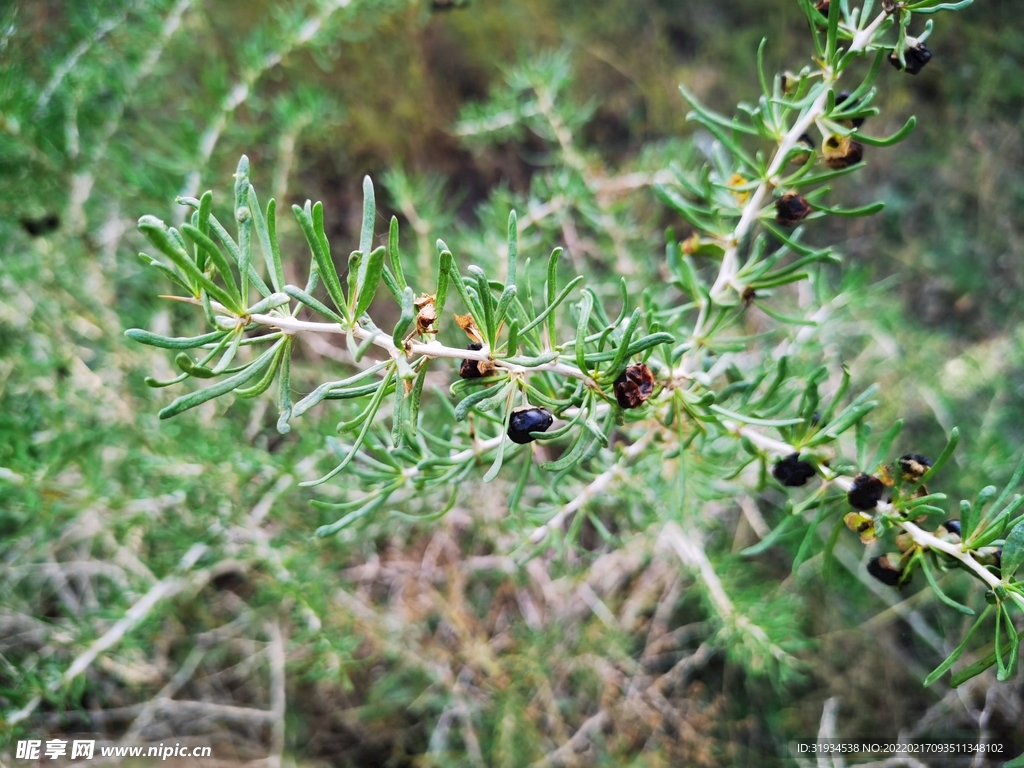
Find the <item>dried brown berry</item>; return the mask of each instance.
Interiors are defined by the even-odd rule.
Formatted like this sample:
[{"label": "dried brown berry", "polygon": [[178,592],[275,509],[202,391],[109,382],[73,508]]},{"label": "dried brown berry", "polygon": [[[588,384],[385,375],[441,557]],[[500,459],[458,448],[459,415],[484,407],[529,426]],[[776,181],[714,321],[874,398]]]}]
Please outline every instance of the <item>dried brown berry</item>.
[{"label": "dried brown berry", "polygon": [[899,556],[893,553],[873,558],[868,562],[867,567],[869,574],[888,586],[897,586],[901,583],[909,583],[910,577],[903,578],[903,571],[899,564]]},{"label": "dried brown berry", "polygon": [[929,459],[919,454],[904,454],[898,461],[902,476],[905,481],[916,482],[920,480],[932,466],[933,462]]},{"label": "dried brown berry", "polygon": [[889,61],[895,68],[904,70],[909,74],[914,75],[918,74],[925,65],[929,62],[932,57],[932,53],[923,42],[918,41],[904,49],[904,58],[906,65],[905,67],[901,64],[898,52],[894,50],[889,55]]},{"label": "dried brown berry", "polygon": [[[494,364],[490,361],[481,361],[469,359],[462,359],[460,369],[460,377],[467,379],[479,378],[491,375],[495,370]],[[467,349],[471,351],[478,351],[482,349],[482,344],[473,342],[468,345]]]},{"label": "dried brown berry", "polygon": [[775,201],[776,211],[776,221],[780,224],[787,227],[794,226],[809,215],[812,210],[810,206],[802,196],[795,192],[790,192]]},{"label": "dried brown berry", "polygon": [[873,510],[884,493],[885,486],[879,478],[860,472],[854,479],[853,484],[848,493],[848,501],[853,508],[864,511]]},{"label": "dried brown berry", "polygon": [[799,453],[792,453],[775,464],[772,471],[772,476],[784,486],[791,487],[797,487],[802,486],[816,474],[813,465],[805,461],[799,461]]},{"label": "dried brown berry", "polygon": [[435,296],[425,294],[421,294],[419,298],[415,300],[414,305],[418,312],[416,320],[418,334],[437,334],[437,329],[432,327],[437,320],[435,301]]},{"label": "dried brown berry", "polygon": [[526,444],[532,442],[535,438],[529,433],[536,432],[544,432],[553,424],[553,417],[551,413],[543,408],[529,406],[517,408],[513,411],[510,417],[507,433],[509,438],[517,444]]},{"label": "dried brown berry", "polygon": [[864,152],[864,145],[847,137],[836,135],[832,135],[823,142],[823,154],[825,158],[826,165],[834,169],[841,169],[849,167],[862,161]]},{"label": "dried brown berry", "polygon": [[624,409],[637,408],[647,400],[654,391],[654,376],[650,369],[644,364],[635,364],[627,367],[614,382],[613,387],[616,399],[620,407]]}]

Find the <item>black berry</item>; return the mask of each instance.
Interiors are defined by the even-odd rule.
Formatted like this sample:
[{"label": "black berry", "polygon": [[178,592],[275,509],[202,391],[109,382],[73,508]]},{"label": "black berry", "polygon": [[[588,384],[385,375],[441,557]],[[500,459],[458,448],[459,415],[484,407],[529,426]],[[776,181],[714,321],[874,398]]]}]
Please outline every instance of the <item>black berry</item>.
[{"label": "black berry", "polygon": [[617,402],[621,408],[628,409],[637,408],[647,400],[654,391],[654,376],[650,369],[644,364],[637,364],[627,367],[614,383],[613,388]]},{"label": "black berry", "polygon": [[860,473],[854,478],[853,485],[848,492],[848,499],[851,506],[856,509],[866,511],[873,510],[884,493],[885,486],[879,478],[864,473]]},{"label": "black berry", "polygon": [[536,432],[544,432],[553,424],[553,415],[544,408],[534,407],[522,407],[514,410],[511,415],[507,432],[509,439],[518,444],[526,444],[532,442],[535,438],[529,433]]},{"label": "black berry", "polygon": [[787,227],[794,226],[809,215],[812,209],[805,199],[796,192],[790,192],[775,201],[776,211],[776,221],[780,224]]},{"label": "black berry", "polygon": [[814,467],[808,462],[799,460],[799,453],[792,453],[775,464],[772,471],[773,477],[784,486],[791,487],[797,487],[802,486],[816,474]]},{"label": "black berry", "polygon": [[[895,587],[899,585],[903,574],[898,565],[898,559],[894,562],[892,555],[883,555],[874,558],[869,561],[867,565],[867,569],[870,575],[887,585]],[[904,581],[909,581],[909,578]]]},{"label": "black berry", "polygon": [[905,69],[900,61],[898,52],[894,50],[890,53],[889,58],[890,63],[897,69],[901,69],[912,75],[918,74],[921,70],[932,58],[932,54],[923,42],[916,42],[915,44],[907,47],[904,51],[904,57],[906,64]]},{"label": "black berry", "polygon": [[947,535],[957,536],[958,541],[961,535],[961,525],[959,519],[952,519],[946,521],[936,529],[936,534],[941,538]]}]

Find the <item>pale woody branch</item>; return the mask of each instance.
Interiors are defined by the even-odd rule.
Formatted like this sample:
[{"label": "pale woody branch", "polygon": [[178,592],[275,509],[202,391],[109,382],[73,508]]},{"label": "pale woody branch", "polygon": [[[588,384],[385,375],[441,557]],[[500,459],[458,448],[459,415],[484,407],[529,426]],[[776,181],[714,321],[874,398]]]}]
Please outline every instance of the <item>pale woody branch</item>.
[{"label": "pale woody branch", "polygon": [[[740,219],[726,245],[719,273],[710,291],[710,295],[713,301],[731,288],[742,292],[743,286],[736,285],[735,280],[738,269],[738,249],[755,224],[766,196],[778,182],[777,177],[788,154],[796,145],[800,138],[824,113],[829,89],[826,88],[781,140],[766,173],[767,180],[762,182],[751,195],[744,206]],[[848,50],[849,53],[861,52],[871,43],[878,29],[888,16],[883,11],[869,25],[856,34]],[[839,74],[826,67],[824,74],[826,84],[831,85],[838,81]],[[693,332],[693,337],[698,338],[702,329],[702,323],[698,323]]]},{"label": "pale woody branch", "polygon": [[[289,335],[300,333],[313,333],[343,335],[349,334],[361,341],[372,339],[372,344],[384,350],[395,360],[404,354],[394,344],[390,336],[383,332],[375,333],[357,325],[348,330],[338,323],[305,321],[296,319],[288,315],[253,313],[240,318],[219,303],[210,301],[212,308],[223,315],[226,327],[232,328],[241,320],[271,328],[276,328]],[[581,380],[590,388],[600,389],[594,379],[574,366],[554,361],[532,366],[524,366],[493,358],[487,349],[476,350],[448,347],[436,341],[420,342],[409,340],[405,346],[404,356],[420,355],[429,358],[466,359],[480,361],[490,361],[498,368],[520,377],[529,373],[551,372]],[[202,305],[197,299],[175,298],[191,304]]]}]

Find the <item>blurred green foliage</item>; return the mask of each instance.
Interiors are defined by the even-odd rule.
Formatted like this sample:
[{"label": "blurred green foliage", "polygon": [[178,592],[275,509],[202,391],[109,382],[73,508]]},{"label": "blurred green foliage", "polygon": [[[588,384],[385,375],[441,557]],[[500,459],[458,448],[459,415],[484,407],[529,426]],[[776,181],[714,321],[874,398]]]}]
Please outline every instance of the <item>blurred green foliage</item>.
[{"label": "blurred green foliage", "polygon": [[[737,610],[759,623],[799,661],[773,678],[737,647],[665,692],[666,709],[629,700],[631,673],[664,669],[714,635],[705,598],[692,579],[641,553],[612,558],[593,522],[578,517],[585,556],[557,556],[544,589],[524,570],[506,571],[507,527],[483,493],[438,532],[397,520],[371,538],[312,540],[312,531],[336,516],[313,508],[296,482],[314,473],[303,457],[319,458],[336,419],[328,414],[281,438],[265,401],[207,404],[197,415],[161,424],[155,414],[173,395],[141,384],[149,372],[170,373],[166,354],[124,342],[127,326],[189,332],[194,313],[155,299],[154,280],[134,256],[145,242],[132,228],[139,214],[162,211],[198,171],[197,189],[221,188],[245,150],[279,201],[324,200],[332,242],[357,240],[362,174],[387,179],[381,214],[398,214],[425,267],[434,238],[455,226],[454,248],[484,254],[474,222],[493,232],[512,202],[541,200],[551,151],[531,134],[467,144],[455,134],[460,111],[494,91],[515,62],[566,49],[573,75],[565,96],[593,106],[593,117],[580,130],[587,161],[613,170],[633,161],[657,169],[694,130],[676,86],[681,82],[719,110],[756,95],[754,54],[764,35],[770,67],[796,66],[790,52],[804,50],[804,19],[791,2],[470,2],[446,11],[443,3],[208,3],[156,0],[61,3],[53,0],[0,7],[0,469],[0,711],[9,714],[44,693],[39,712],[4,735],[91,732],[115,741],[131,720],[88,716],[149,701],[197,648],[200,673],[171,697],[270,708],[273,671],[257,663],[274,643],[267,623],[283,626],[287,636],[287,752],[298,760],[344,765],[523,765],[543,757],[610,702],[622,699],[614,732],[584,759],[605,765],[774,765],[787,740],[815,735],[824,698],[842,696],[843,733],[894,735],[917,725],[974,734],[975,720],[918,683],[942,656],[846,571],[823,583],[820,557],[788,574],[799,540],[751,561],[730,555],[751,541],[734,510],[711,516],[706,534]],[[879,135],[917,114],[919,128],[907,143],[877,152],[846,194],[850,205],[884,198],[886,212],[827,231],[847,255],[842,286],[848,296],[821,342],[830,359],[847,361],[857,384],[882,383],[882,422],[903,417],[907,449],[934,451],[954,423],[966,435],[943,489],[953,497],[1008,480],[1023,441],[1024,365],[1022,319],[1024,199],[1021,71],[1024,42],[1014,2],[989,0],[937,27],[929,43],[936,58],[917,79],[885,71]],[[185,590],[164,603],[73,686],[53,686],[69,663],[177,564],[197,540],[212,547]],[[627,483],[600,500],[593,518],[614,529],[618,510],[649,500],[645,515],[685,494],[691,468],[654,490]],[[214,717],[197,734],[151,731],[150,740],[195,734],[218,744],[217,757],[257,758],[274,736]],[[651,230],[629,233],[637,274],[655,277],[663,222],[647,198],[636,204]],[[910,594],[903,607],[954,640],[963,634],[962,619]],[[333,347],[304,349],[295,387],[311,388],[332,363]],[[999,734],[1022,745],[1017,683],[995,721]],[[646,633],[661,623],[679,640],[661,658],[644,659]],[[584,584],[619,620],[612,630],[565,585]],[[620,270],[615,258],[595,258],[586,265],[599,275]],[[781,495],[758,504],[769,521],[781,515]],[[281,224],[286,249],[303,244],[297,227]],[[317,35],[299,43],[307,19],[323,17]],[[483,688],[459,683],[466,668],[488,682]],[[980,710],[986,689],[975,686],[963,696]],[[655,455],[639,476],[656,477],[662,458]],[[209,153],[201,144],[224,119]],[[56,230],[32,235],[54,215]]]}]

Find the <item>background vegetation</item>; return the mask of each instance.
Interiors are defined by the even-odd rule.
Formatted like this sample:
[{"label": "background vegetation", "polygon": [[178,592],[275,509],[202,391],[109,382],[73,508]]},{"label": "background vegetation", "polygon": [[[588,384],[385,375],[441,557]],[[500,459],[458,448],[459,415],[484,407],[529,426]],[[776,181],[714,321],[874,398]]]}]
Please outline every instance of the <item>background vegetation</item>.
[{"label": "background vegetation", "polygon": [[[924,592],[887,590],[864,576],[856,541],[838,551],[849,570],[823,577],[820,557],[789,573],[798,541],[747,560],[734,554],[755,539],[758,518],[778,516],[781,495],[702,507],[700,526],[712,561],[667,559],[651,537],[624,535],[668,503],[676,489],[653,454],[594,502],[599,514],[578,520],[579,548],[554,549],[520,567],[513,557],[524,521],[509,520],[503,486],[471,486],[438,525],[387,518],[364,535],[314,540],[313,531],[338,515],[314,508],[298,483],[331,466],[323,444],[339,417],[325,409],[282,437],[267,399],[212,404],[167,423],[155,416],[174,394],[144,386],[145,375],[172,378],[167,354],[125,341],[129,326],[183,334],[199,328],[192,313],[153,298],[164,289],[134,256],[146,244],[133,226],[143,212],[174,218],[173,196],[210,188],[224,197],[240,153],[249,154],[257,188],[286,203],[323,199],[332,243],[358,240],[363,173],[377,179],[380,220],[399,215],[410,250],[426,269],[434,237],[483,262],[511,204],[528,218],[557,194],[568,149],[528,129],[473,135],[482,102],[502,89],[517,62],[567,73],[559,104],[588,105],[569,150],[587,173],[614,188],[632,173],[655,173],[702,136],[686,121],[680,81],[721,111],[756,95],[755,51],[763,35],[772,69],[800,68],[807,48],[804,16],[789,2],[403,2],[215,3],[140,1],[15,3],[0,10],[0,707],[8,736],[93,733],[110,742],[193,741],[212,745],[218,758],[341,765],[608,764],[719,766],[785,764],[786,741],[818,734],[823,712],[837,714],[836,734],[881,737],[982,731],[1024,747],[1020,685],[982,677],[956,691],[919,682],[963,635],[961,621]],[[898,147],[875,151],[866,171],[843,182],[849,204],[885,199],[883,214],[827,226],[844,253],[841,304],[817,343],[827,359],[846,362],[858,384],[881,383],[882,422],[903,417],[905,448],[934,455],[953,424],[965,435],[942,484],[953,499],[1009,479],[1022,441],[1022,258],[1024,36],[1012,3],[987,0],[935,26],[932,63],[917,78],[882,73],[879,135],[917,114],[919,129]],[[594,276],[662,277],[666,214],[643,185],[583,217],[543,217],[523,245],[538,255],[566,244],[576,267]],[[292,382],[302,392],[348,358],[342,347],[311,339],[301,347]],[[156,600],[135,626],[80,674],[68,675],[73,660],[147,595]],[[729,609],[768,632],[764,648],[729,642]],[[304,247],[298,227],[282,218],[279,235],[295,253]],[[732,605],[717,604],[704,565],[718,574]],[[610,528],[610,546],[593,521]]]}]

